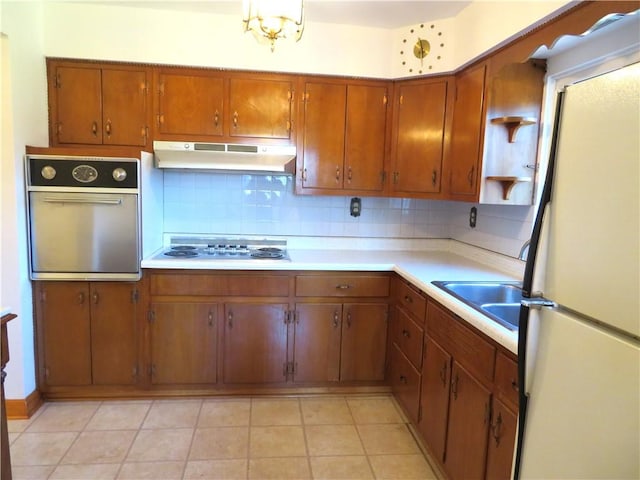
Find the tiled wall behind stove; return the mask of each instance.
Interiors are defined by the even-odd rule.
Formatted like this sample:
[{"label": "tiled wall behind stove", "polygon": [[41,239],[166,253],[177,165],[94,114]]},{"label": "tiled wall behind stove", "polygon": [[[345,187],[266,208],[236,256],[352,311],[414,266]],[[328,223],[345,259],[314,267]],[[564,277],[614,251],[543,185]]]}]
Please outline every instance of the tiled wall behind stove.
[{"label": "tiled wall behind stove", "polygon": [[362,197],[362,214],[358,217],[350,216],[349,205],[351,197],[339,196],[305,196],[293,194],[295,178],[288,176],[272,176],[237,174],[171,172],[165,171],[164,176],[164,233],[183,233],[244,235],[335,236],[389,237],[414,238],[449,238],[448,202],[402,199]]}]

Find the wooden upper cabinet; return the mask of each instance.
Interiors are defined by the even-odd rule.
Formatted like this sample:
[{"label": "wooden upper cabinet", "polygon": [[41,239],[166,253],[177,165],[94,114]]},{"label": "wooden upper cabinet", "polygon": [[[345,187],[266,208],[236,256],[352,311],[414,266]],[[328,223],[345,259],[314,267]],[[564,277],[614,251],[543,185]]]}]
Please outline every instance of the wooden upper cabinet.
[{"label": "wooden upper cabinet", "polygon": [[222,77],[203,70],[199,71],[159,70],[157,81],[157,106],[156,115],[157,139],[171,139],[186,140],[194,136],[223,136],[224,102],[224,81]]},{"label": "wooden upper cabinet", "polygon": [[294,90],[293,82],[289,81],[267,80],[248,78],[231,78],[229,90],[229,107],[228,111],[230,128],[229,135],[233,137],[261,137],[290,140],[292,128],[291,115],[292,111],[291,107]]},{"label": "wooden upper cabinet", "polygon": [[347,85],[346,119],[343,188],[350,190],[380,192],[384,184],[384,170],[388,100],[388,89],[386,85]]},{"label": "wooden upper cabinet", "polygon": [[162,140],[178,140],[238,143],[261,142],[288,144],[293,142],[293,99],[296,83],[295,76],[247,73],[243,74],[204,69],[167,68],[156,70],[156,138]]},{"label": "wooden upper cabinet", "polygon": [[303,132],[298,151],[298,193],[318,193],[335,194],[339,193],[379,194],[383,188],[387,119],[388,87],[386,82],[372,83],[359,83],[308,81],[305,85],[303,97]]},{"label": "wooden upper cabinet", "polygon": [[481,148],[483,121],[484,94],[486,66],[484,63],[463,72],[456,76],[456,88],[450,150],[450,176],[449,193],[451,198],[462,200],[475,201],[479,193],[478,189],[481,165]]},{"label": "wooden upper cabinet", "polygon": [[328,190],[340,190],[342,186],[346,97],[346,85],[329,83],[309,82],[305,84],[304,99],[304,127],[302,152],[298,152],[298,157],[302,156],[301,181],[303,189],[310,188]]},{"label": "wooden upper cabinet", "polygon": [[446,132],[447,99],[450,81],[446,78],[428,80],[400,82],[396,87],[393,138],[395,142],[392,155],[393,166],[390,180],[391,190],[395,195],[424,196],[437,199],[441,189]]},{"label": "wooden upper cabinet", "polygon": [[48,58],[47,63],[49,82],[50,143],[55,146],[72,144],[134,146],[146,146],[148,139],[148,70],[143,67],[109,65],[81,62],[58,61]]}]

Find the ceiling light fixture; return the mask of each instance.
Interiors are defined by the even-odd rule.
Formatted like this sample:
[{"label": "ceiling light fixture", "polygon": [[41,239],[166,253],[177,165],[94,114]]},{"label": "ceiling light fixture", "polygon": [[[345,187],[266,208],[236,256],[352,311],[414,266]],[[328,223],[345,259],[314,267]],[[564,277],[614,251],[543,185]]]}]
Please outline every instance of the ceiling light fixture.
[{"label": "ceiling light fixture", "polygon": [[254,34],[259,41],[269,41],[272,53],[275,48],[275,41],[280,38],[295,38],[296,41],[300,40],[304,29],[303,20],[303,0],[243,0],[243,20],[245,32],[250,31]]}]

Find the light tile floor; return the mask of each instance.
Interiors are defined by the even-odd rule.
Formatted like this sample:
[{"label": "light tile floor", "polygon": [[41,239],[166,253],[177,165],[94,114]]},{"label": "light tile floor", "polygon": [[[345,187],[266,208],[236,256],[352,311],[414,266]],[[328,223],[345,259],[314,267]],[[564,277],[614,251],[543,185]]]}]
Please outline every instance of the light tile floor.
[{"label": "light tile floor", "polygon": [[14,479],[77,479],[82,480],[115,479],[342,479],[349,480],[372,479],[436,479],[407,426],[405,419],[391,396],[378,395],[374,396],[347,395],[343,396],[232,398],[46,403],[30,420],[9,420],[9,428]]}]

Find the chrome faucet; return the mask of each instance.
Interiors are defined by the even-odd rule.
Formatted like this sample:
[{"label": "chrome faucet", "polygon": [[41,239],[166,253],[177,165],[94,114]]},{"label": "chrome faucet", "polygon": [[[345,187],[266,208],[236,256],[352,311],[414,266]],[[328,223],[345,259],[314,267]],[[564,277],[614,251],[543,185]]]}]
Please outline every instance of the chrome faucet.
[{"label": "chrome faucet", "polygon": [[519,253],[518,258],[519,259],[525,261],[526,261],[528,254],[529,246],[530,248],[531,239],[528,239],[522,246]]}]

